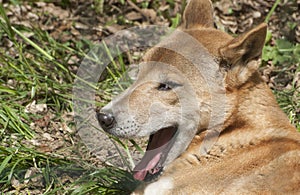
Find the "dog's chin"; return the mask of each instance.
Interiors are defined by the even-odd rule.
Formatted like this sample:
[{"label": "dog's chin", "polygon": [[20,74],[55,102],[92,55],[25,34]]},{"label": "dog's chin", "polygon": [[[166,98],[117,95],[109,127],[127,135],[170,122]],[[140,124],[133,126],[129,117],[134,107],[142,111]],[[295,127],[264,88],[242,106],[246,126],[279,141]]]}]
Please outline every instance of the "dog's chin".
[{"label": "dog's chin", "polygon": [[166,127],[159,130],[154,133],[155,134],[150,135],[146,151],[143,157],[139,163],[136,166],[133,171],[133,175],[135,179],[142,181],[146,181],[147,182],[155,180],[160,176],[163,171],[168,154],[170,150],[173,146],[177,135],[177,130],[178,130],[177,126],[169,126],[171,127]]}]

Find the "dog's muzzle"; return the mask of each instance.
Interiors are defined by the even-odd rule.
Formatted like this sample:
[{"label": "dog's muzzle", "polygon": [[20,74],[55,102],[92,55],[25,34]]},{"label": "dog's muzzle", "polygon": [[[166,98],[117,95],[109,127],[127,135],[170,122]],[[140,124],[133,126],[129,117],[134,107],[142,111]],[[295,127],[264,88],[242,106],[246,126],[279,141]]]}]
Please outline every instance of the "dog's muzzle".
[{"label": "dog's muzzle", "polygon": [[115,119],[113,115],[110,113],[98,112],[96,115],[97,118],[101,127],[102,127],[104,131],[107,131],[113,127],[115,123]]}]

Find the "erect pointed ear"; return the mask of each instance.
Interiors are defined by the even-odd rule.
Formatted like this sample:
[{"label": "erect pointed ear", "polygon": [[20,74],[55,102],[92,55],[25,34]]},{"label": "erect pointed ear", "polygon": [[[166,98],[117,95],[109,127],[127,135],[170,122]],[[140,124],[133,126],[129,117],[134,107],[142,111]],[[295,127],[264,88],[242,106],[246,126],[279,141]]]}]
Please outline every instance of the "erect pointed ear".
[{"label": "erect pointed ear", "polygon": [[250,76],[257,70],[258,66],[257,59],[261,56],[262,50],[264,46],[267,29],[267,25],[264,23],[246,33],[237,37],[232,40],[227,44],[219,49],[220,56],[225,63],[228,74],[230,80],[235,82],[238,85],[242,84],[247,81]]},{"label": "erect pointed ear", "polygon": [[250,61],[253,59],[257,58],[261,55],[265,40],[267,29],[267,25],[264,23],[244,34],[234,39],[224,46],[219,50],[222,57],[232,64],[234,64],[239,61],[244,62]]},{"label": "erect pointed ear", "polygon": [[183,28],[188,29],[199,27],[212,27],[214,26],[213,17],[213,9],[212,4],[210,0],[189,0],[187,5],[184,11],[182,24]]}]

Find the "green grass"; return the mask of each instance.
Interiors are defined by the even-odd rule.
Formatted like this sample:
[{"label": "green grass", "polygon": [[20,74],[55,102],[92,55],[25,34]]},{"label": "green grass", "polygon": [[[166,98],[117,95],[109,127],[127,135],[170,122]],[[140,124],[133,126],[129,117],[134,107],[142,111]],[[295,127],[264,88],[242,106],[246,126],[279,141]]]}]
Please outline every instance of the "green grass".
[{"label": "green grass", "polygon": [[[267,42],[263,50],[262,60],[264,64],[271,62],[274,67],[274,72],[276,72],[275,79],[279,80],[274,84],[278,85],[273,91],[280,106],[288,116],[292,124],[294,124],[300,133],[300,84],[299,86],[300,79],[295,77],[300,73],[300,44],[296,43],[292,43],[286,40],[282,39],[276,40],[274,45],[271,45],[270,42]],[[287,85],[288,82],[289,87],[283,85]]]},{"label": "green grass", "polygon": [[[0,181],[1,191],[5,193],[13,187],[16,189],[15,194],[25,192],[20,190],[26,188],[30,191],[31,190],[38,189],[44,192],[43,194],[78,194],[76,195],[85,194],[127,194],[134,189],[138,184],[128,172],[112,167],[108,167],[100,169],[89,165],[76,165],[76,163],[65,159],[51,157],[28,148],[22,146],[14,147],[2,147],[1,145],[0,150],[1,154],[0,158],[2,162],[0,166]],[[26,176],[28,171],[29,170],[36,170],[36,173]],[[26,180],[34,180],[36,177],[37,183],[32,182],[26,185]],[[73,179],[62,182],[61,179],[68,177]],[[17,184],[13,181],[19,181],[20,185]],[[39,185],[42,180],[43,186]]]},{"label": "green grass", "polygon": [[[61,42],[53,39],[47,32],[35,27],[30,28],[20,25],[11,25],[1,4],[0,7],[0,40],[9,40],[12,45],[8,51],[6,47],[0,47],[0,137],[1,141],[0,148],[0,191],[5,194],[13,190],[15,194],[28,194],[35,189],[40,189],[45,194],[125,194],[132,190],[137,184],[129,173],[113,167],[98,168],[87,161],[73,157],[68,157],[40,152],[34,147],[23,143],[34,139],[39,133],[30,124],[44,116],[38,113],[27,113],[25,107],[34,101],[40,104],[46,104],[50,112],[55,115],[55,119],[61,123],[65,120],[61,115],[73,112],[72,101],[72,94],[73,82],[76,77],[76,69],[79,63],[69,63],[73,56],[81,60],[92,46],[88,40]],[[119,83],[119,78],[123,76],[126,68],[124,58],[120,56],[109,67],[106,80],[96,85],[91,84],[97,91],[97,96],[101,97],[101,101],[96,104],[100,107],[105,105],[111,98],[116,86],[123,88],[123,83]],[[299,72],[299,63],[300,55],[291,60],[287,58],[299,52],[299,45],[294,44],[290,45],[291,50],[284,50],[284,42],[276,45],[267,44],[264,55],[266,61],[273,61],[278,67],[277,60],[283,68],[282,72],[288,71],[286,67],[297,65],[296,71]],[[291,121],[300,131],[299,96],[299,90],[293,82],[291,88],[274,92],[280,105],[288,115]],[[44,186],[37,186],[25,180],[34,178],[42,182]],[[174,18],[170,18],[173,27],[177,26],[181,17],[177,14]],[[103,1],[98,0],[95,8],[101,13],[103,9],[102,5]],[[27,170],[36,170],[36,172],[26,177]],[[73,128],[75,124],[71,122],[66,124]],[[26,33],[34,34],[28,39]],[[127,145],[118,140],[125,149]],[[148,3],[141,6],[149,7]],[[125,1],[120,1],[123,5]]]},{"label": "green grass", "polygon": [[[39,104],[46,104],[51,113],[55,113],[57,120],[61,121],[65,120],[60,116],[65,112],[72,112],[72,94],[73,82],[76,77],[76,67],[69,63],[70,59],[75,56],[80,59],[84,58],[91,46],[88,41],[60,43],[52,38],[48,33],[37,28],[29,28],[22,26],[12,26],[9,21],[1,4],[0,7],[0,37],[9,40],[12,44],[11,51],[7,51],[5,47],[0,48],[0,97],[0,137],[1,141],[0,148],[0,191],[6,194],[13,190],[15,194],[23,194],[27,192],[29,195],[31,190],[38,189],[45,194],[123,194],[133,190],[136,184],[131,175],[126,172],[113,167],[101,168],[94,167],[79,159],[74,159],[57,155],[41,153],[34,147],[30,148],[28,144],[23,144],[24,140],[33,140],[38,133],[29,125],[34,121],[43,117],[40,113],[27,113],[25,107],[29,104],[35,101]],[[111,97],[110,89],[116,85],[118,78],[121,74],[117,69],[115,63],[109,71],[110,75],[107,80],[101,84],[102,92],[105,91],[107,102]],[[33,186],[25,180],[36,178],[44,185],[42,186]],[[26,173],[33,168],[39,170],[28,178],[26,178]],[[73,179],[70,181],[62,181],[62,175],[66,175]],[[25,35],[27,32],[34,34],[29,39]],[[118,63],[123,62],[121,56]],[[72,123],[69,124],[72,129]],[[97,88],[100,86],[92,86]]]}]

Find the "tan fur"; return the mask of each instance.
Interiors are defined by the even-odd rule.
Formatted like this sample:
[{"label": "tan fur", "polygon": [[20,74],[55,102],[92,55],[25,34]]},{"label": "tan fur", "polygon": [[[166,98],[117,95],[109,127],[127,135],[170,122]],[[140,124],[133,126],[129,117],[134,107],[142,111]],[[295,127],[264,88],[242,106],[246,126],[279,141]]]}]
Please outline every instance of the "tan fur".
[{"label": "tan fur", "polygon": [[[201,155],[199,149],[205,135],[205,131],[195,136],[187,150],[169,166],[159,180],[145,187],[141,187],[143,193],[148,194],[152,192],[160,194],[273,194],[300,193],[300,136],[279,107],[271,91],[263,81],[257,71],[258,64],[255,60],[260,56],[265,35],[266,24],[261,25],[249,32],[235,39],[224,33],[211,28],[210,16],[200,18],[199,14],[193,18],[200,10],[194,10],[207,6],[208,1],[192,0],[185,12],[185,20],[182,29],[195,38],[212,54],[218,58],[222,58],[233,67],[226,67],[230,69],[226,74],[226,93],[230,104],[226,120],[217,143],[205,156]],[[178,66],[182,69],[189,67],[183,66],[184,62],[179,60],[174,64],[173,57],[160,50],[159,55],[160,61]],[[157,55],[152,51],[151,55],[147,56],[146,60],[152,60],[157,61]],[[240,56],[247,52],[249,56],[245,62]]]},{"label": "tan fur", "polygon": [[[108,130],[112,134],[122,137],[145,136],[155,133],[160,129],[177,124],[179,133],[173,146],[169,151],[164,172],[157,181],[143,184],[132,194],[300,194],[300,135],[290,123],[287,117],[279,107],[271,91],[265,83],[257,70],[266,32],[266,24],[262,24],[240,36],[234,38],[225,33],[213,28],[212,6],[209,0],[190,0],[184,13],[184,20],[179,29],[182,33],[175,32],[157,46],[148,51],[144,57],[137,80],[132,86],[102,109],[102,113],[112,113],[118,126]],[[160,83],[164,83],[166,79],[182,85],[169,91],[162,91],[156,90]],[[212,148],[206,148],[205,143],[213,142]],[[134,127],[127,128],[127,123],[132,123]]]}]

